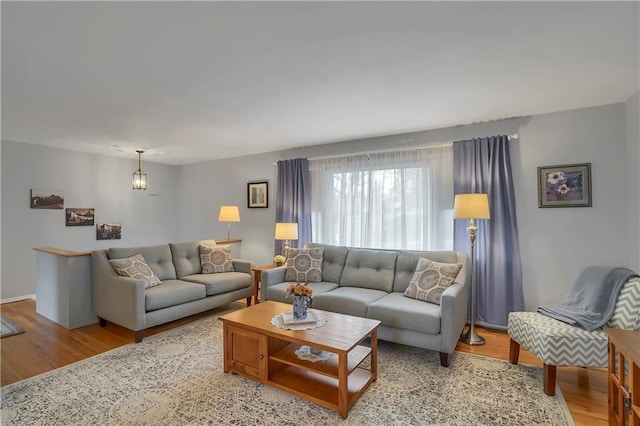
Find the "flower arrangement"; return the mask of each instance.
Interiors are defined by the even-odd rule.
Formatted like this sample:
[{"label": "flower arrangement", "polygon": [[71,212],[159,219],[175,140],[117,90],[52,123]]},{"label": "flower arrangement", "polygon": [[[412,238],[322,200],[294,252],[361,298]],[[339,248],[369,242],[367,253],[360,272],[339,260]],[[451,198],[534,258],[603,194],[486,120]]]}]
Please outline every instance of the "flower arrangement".
[{"label": "flower arrangement", "polygon": [[279,266],[283,265],[286,259],[284,256],[280,255],[276,255],[273,260],[274,260],[274,263]]},{"label": "flower arrangement", "polygon": [[308,283],[296,283],[294,284],[290,284],[287,290],[287,297],[292,296],[290,295],[296,296],[312,298],[311,297],[313,293],[313,289],[306,284]]}]

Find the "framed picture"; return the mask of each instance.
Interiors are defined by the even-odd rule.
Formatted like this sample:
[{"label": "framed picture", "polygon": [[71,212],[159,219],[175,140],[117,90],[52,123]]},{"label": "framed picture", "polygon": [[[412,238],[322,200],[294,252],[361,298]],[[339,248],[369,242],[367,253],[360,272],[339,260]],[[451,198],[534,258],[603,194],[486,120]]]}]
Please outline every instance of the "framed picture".
[{"label": "framed picture", "polygon": [[591,163],[585,163],[583,164],[575,164],[548,166],[538,167],[538,185],[539,207],[543,208],[550,207],[592,207],[591,182]]},{"label": "framed picture", "polygon": [[255,182],[253,183],[248,183],[247,195],[248,199],[248,208],[268,208],[268,182]]},{"label": "framed picture", "polygon": [[95,212],[93,208],[66,208],[65,212],[66,222],[66,226],[94,226],[94,218]]},{"label": "framed picture", "polygon": [[64,193],[62,190],[48,189],[31,189],[31,196],[30,207],[36,209],[63,209],[64,205]]},{"label": "framed picture", "polygon": [[121,239],[121,223],[98,223],[96,226],[96,236],[97,240],[102,240]]}]

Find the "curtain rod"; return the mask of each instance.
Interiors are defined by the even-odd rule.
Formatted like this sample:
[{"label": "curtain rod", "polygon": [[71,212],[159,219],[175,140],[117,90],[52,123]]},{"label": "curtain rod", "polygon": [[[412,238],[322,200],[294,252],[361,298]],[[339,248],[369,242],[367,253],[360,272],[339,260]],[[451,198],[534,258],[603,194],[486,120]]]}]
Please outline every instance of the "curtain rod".
[{"label": "curtain rod", "polygon": [[[359,155],[365,155],[381,153],[394,152],[399,152],[423,148],[438,148],[450,146],[456,141],[447,141],[437,142],[426,144],[403,148],[397,149],[391,149],[371,151],[357,153],[343,154],[339,155],[327,156],[312,157],[308,158],[308,161],[329,159],[336,158]],[[519,139],[519,133],[515,133],[507,136],[509,142],[514,141]],[[274,163],[275,166],[278,163]]]}]

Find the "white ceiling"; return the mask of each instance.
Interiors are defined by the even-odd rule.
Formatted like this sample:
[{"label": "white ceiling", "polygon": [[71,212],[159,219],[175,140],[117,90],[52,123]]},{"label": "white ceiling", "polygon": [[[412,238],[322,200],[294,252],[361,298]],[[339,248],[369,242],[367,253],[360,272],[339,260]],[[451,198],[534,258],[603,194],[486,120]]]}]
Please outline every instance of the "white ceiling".
[{"label": "white ceiling", "polygon": [[374,136],[392,134],[626,101],[639,87],[639,2],[118,2],[2,2],[2,139],[133,158],[137,149],[146,149],[143,160],[168,164],[181,164]]}]

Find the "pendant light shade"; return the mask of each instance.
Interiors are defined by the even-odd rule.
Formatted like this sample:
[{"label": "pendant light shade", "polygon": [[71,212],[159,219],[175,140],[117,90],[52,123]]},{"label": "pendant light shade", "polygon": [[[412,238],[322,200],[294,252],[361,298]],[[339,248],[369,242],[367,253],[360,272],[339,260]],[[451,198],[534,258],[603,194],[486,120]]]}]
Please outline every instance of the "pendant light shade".
[{"label": "pendant light shade", "polygon": [[138,164],[138,169],[133,173],[132,184],[132,190],[147,190],[147,174],[142,172],[140,163],[141,159],[141,154],[145,151],[137,150],[138,155],[139,159]]}]

